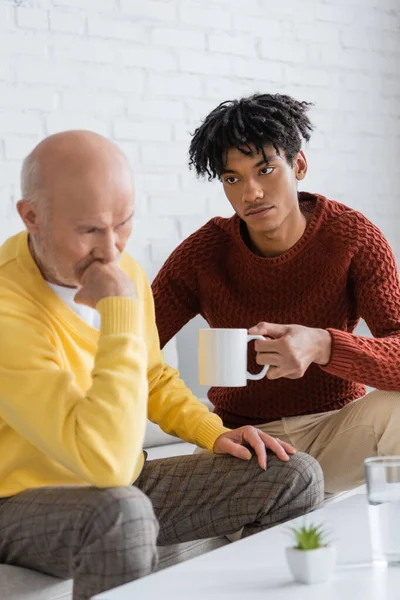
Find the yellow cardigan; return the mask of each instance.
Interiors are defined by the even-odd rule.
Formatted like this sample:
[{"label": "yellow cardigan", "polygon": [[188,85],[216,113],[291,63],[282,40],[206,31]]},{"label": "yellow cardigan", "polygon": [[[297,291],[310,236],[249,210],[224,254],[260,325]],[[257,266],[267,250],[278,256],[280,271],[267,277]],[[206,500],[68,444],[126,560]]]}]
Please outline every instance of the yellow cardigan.
[{"label": "yellow cardigan", "polygon": [[54,485],[91,485],[99,487],[130,485],[138,478],[144,462],[142,448],[147,416],[165,431],[211,450],[217,437],[226,431],[220,419],[198,401],[179,378],[178,373],[164,363],[155,322],[153,301],[150,287],[142,268],[127,255],[123,255],[120,266],[134,282],[137,290],[137,299],[123,298],[108,298],[98,302],[97,309],[101,316],[100,332],[88,325],[58,297],[43,279],[29,251],[27,233],[23,232],[7,240],[0,250],[0,497],[10,496],[29,488]]}]

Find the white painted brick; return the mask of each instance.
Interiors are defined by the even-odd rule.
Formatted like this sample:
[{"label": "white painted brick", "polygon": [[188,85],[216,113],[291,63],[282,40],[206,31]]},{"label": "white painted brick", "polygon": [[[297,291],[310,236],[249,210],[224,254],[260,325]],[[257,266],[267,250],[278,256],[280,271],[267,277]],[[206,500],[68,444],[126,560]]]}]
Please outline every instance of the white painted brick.
[{"label": "white painted brick", "polygon": [[82,65],[85,85],[88,88],[94,90],[105,90],[123,92],[129,93],[131,101],[135,100],[143,94],[144,86],[144,73],[141,69],[128,68],[119,66],[103,65]]},{"label": "white painted brick", "polygon": [[[137,143],[117,140],[113,139],[113,140],[118,146],[125,155],[133,170],[134,171],[139,161],[140,154],[139,153],[139,144]],[[134,211],[137,212],[137,206]],[[136,199],[135,204],[136,206]]]},{"label": "white painted brick", "polygon": [[271,44],[269,40],[262,38],[260,46],[260,57],[273,61],[294,63],[298,64],[301,63],[307,63],[307,46],[301,43],[293,41],[292,42],[286,41],[282,44]]},{"label": "white painted brick", "polygon": [[55,97],[54,90],[50,88],[24,86],[8,84],[0,84],[0,89],[1,105],[5,108],[15,108],[24,110],[29,109],[35,109],[43,111],[55,109]]},{"label": "white painted brick", "polygon": [[7,194],[9,198],[11,194],[11,187],[16,187],[14,186],[18,183],[19,186],[19,180],[21,169],[21,162],[0,161],[0,188],[7,189]]},{"label": "white painted brick", "polygon": [[14,10],[11,4],[5,4],[3,3],[0,7],[0,30],[6,30],[14,27]]},{"label": "white painted brick", "polygon": [[[237,74],[235,77],[208,77],[206,81],[206,89],[205,93],[208,98],[219,99],[220,101],[247,96],[253,94],[256,90],[261,89],[263,85],[260,79],[240,79]],[[281,69],[279,69],[281,76],[282,72]],[[236,69],[233,70],[236,74]]]},{"label": "white painted brick", "polygon": [[283,65],[275,62],[258,59],[233,58],[232,72],[238,77],[245,78],[260,79],[266,82],[268,81],[273,82],[281,82],[284,77]]},{"label": "white painted brick", "polygon": [[43,130],[43,125],[41,120],[37,115],[29,114],[20,111],[4,110],[6,111],[0,110],[0,131],[4,134],[15,134],[36,135],[40,135]]},{"label": "white painted brick", "polygon": [[228,75],[231,71],[231,58],[222,54],[211,53],[202,53],[189,50],[179,56],[179,66],[182,71],[191,73]]},{"label": "white painted brick", "polygon": [[315,10],[318,3],[313,0],[303,0],[301,4],[301,9],[299,10],[298,0],[285,0],[281,2],[277,2],[272,4],[267,0],[260,0],[260,6],[269,18],[278,18],[284,20],[294,20],[304,22],[313,22],[315,19]]},{"label": "white painted brick", "polygon": [[48,29],[49,20],[48,17],[48,11],[45,9],[36,9],[28,8],[23,6],[16,9],[16,15],[17,23],[19,27],[31,29],[44,30]]},{"label": "white painted brick", "polygon": [[5,155],[7,160],[22,160],[32,151],[36,144],[40,141],[38,137],[18,136],[9,136],[5,140]]},{"label": "white painted brick", "polygon": [[169,215],[178,217],[181,215],[202,215],[207,209],[207,201],[206,197],[193,199],[192,197],[187,194],[182,193],[180,194],[176,193],[172,195],[167,195],[150,197],[149,202],[149,211],[155,215]]},{"label": "white painted brick", "polygon": [[89,35],[105,38],[114,38],[120,40],[125,40],[138,43],[144,43],[148,41],[148,36],[145,28],[141,25],[133,21],[125,19],[106,16],[88,16],[88,31]]},{"label": "white painted brick", "polygon": [[210,111],[214,109],[217,105],[214,99],[203,99],[199,100],[195,99],[191,99],[186,102],[186,113],[189,124],[194,123],[198,126],[200,120],[203,120]]},{"label": "white painted brick", "polygon": [[302,67],[295,67],[290,65],[286,65],[285,68],[286,80],[292,84],[300,84],[308,86],[326,87],[329,85],[330,81],[329,73],[324,69],[314,69],[301,66]]},{"label": "white painted brick", "polygon": [[324,4],[317,2],[315,8],[316,19],[323,21],[326,21],[330,23],[351,24],[355,23],[357,18],[357,12],[355,8],[351,6],[347,2],[346,6],[339,6],[331,4]]},{"label": "white painted brick", "polygon": [[187,145],[182,143],[174,142],[169,143],[161,142],[163,143],[146,142],[143,143],[141,148],[143,165],[151,166],[155,165],[172,166],[180,166],[184,165],[187,157]]},{"label": "white painted brick", "polygon": [[174,237],[168,238],[170,239],[158,240],[154,237],[150,247],[150,252],[151,260],[159,269],[165,261],[182,240],[177,233]]},{"label": "white painted brick", "polygon": [[118,47],[118,62],[130,66],[141,67],[146,69],[150,69],[158,71],[171,71],[176,70],[177,62],[176,58],[171,51],[164,49],[132,44],[125,44]]},{"label": "white painted brick", "polygon": [[321,46],[320,51],[320,57],[321,63],[327,67],[333,66],[348,70],[356,70],[360,69],[374,73],[385,73],[394,74],[398,73],[398,61],[397,57],[385,55],[376,52],[354,49],[345,49],[332,48],[328,46]]},{"label": "white painted brick", "polygon": [[194,131],[194,127],[190,127],[189,123],[182,122],[178,122],[173,125],[173,138],[175,141],[188,143],[187,144],[189,148],[189,144],[191,137],[191,135]]},{"label": "white painted brick", "polygon": [[2,32],[0,36],[0,56],[8,56],[11,54],[18,55],[25,54],[29,55],[46,56],[48,49],[48,42],[49,38],[44,34],[40,33],[33,33],[21,30],[18,31]]},{"label": "white painted brick", "polygon": [[260,4],[259,0],[246,0],[246,4],[244,5],[242,0],[213,0],[214,5],[215,4],[228,5],[228,8],[237,8],[243,10],[244,7],[247,14],[260,14]]},{"label": "white painted brick", "polygon": [[282,34],[282,22],[277,19],[276,20],[263,17],[261,14],[257,16],[249,16],[248,14],[238,13],[233,15],[233,25],[232,27],[233,31],[244,32],[248,33],[254,36],[262,36],[270,40],[277,40],[281,38]]},{"label": "white painted brick", "polygon": [[[185,239],[200,228],[202,225],[206,223],[208,219],[204,219],[204,214],[200,217],[201,216],[197,215],[195,217],[187,216],[180,217],[178,225],[180,237],[183,239]],[[202,221],[204,220],[204,223]]]},{"label": "white painted brick", "polygon": [[150,216],[143,216],[135,218],[134,222],[132,235],[136,240],[147,241],[154,239],[161,240],[170,238],[177,235],[177,223],[175,219],[167,216],[157,216],[152,215]]},{"label": "white painted brick", "polygon": [[46,117],[46,135],[50,135],[61,131],[77,129],[85,129],[94,131],[109,138],[110,136],[110,125],[103,119],[96,118],[86,114],[74,114],[62,112],[55,112]]},{"label": "white painted brick", "polygon": [[130,102],[128,106],[128,113],[133,116],[151,120],[168,120],[173,121],[177,119],[182,119],[184,116],[184,104],[182,100],[171,100],[167,99],[157,100],[147,99],[149,100],[135,100],[134,102]]},{"label": "white painted brick", "polygon": [[344,48],[355,48],[365,50],[375,50],[380,51],[383,49],[385,33],[380,31],[379,32],[368,29],[361,29],[353,27],[347,29],[341,33],[341,39]]},{"label": "white painted brick", "polygon": [[340,44],[340,30],[339,26],[332,23],[326,23],[321,21],[317,21],[311,24],[297,23],[293,24],[296,39],[306,43],[315,42],[325,44],[330,44],[334,46]]},{"label": "white painted brick", "polygon": [[205,3],[186,1],[188,2],[182,2],[179,6],[179,18],[181,22],[190,25],[194,25],[200,27],[210,28],[211,23],[215,29],[231,30],[232,18],[231,11],[218,7],[211,7],[209,3]]},{"label": "white painted brick", "polygon": [[58,7],[58,6],[71,8],[75,7],[81,9],[91,9],[95,10],[99,12],[112,12],[116,9],[116,4],[115,0],[53,0],[55,6]]},{"label": "white painted brick", "polygon": [[78,70],[73,64],[61,61],[54,62],[50,59],[32,58],[28,56],[17,57],[16,64],[17,80],[26,83],[58,85],[69,87],[77,87],[80,82]]},{"label": "white painted brick", "polygon": [[238,35],[233,35],[223,32],[210,33],[208,39],[208,47],[211,52],[218,52],[248,57],[252,57],[257,55],[255,40],[254,36],[242,34]]},{"label": "white painted brick", "polygon": [[0,81],[10,81],[12,78],[12,64],[11,60],[4,59],[0,58]]},{"label": "white painted brick", "polygon": [[209,213],[209,218],[216,216],[220,216],[225,218],[229,218],[233,215],[233,211],[232,207],[221,189],[220,192],[213,197],[209,199],[208,203],[209,207],[208,211]]},{"label": "white painted brick", "polygon": [[392,31],[398,33],[400,29],[400,10],[384,12],[378,8],[373,8],[369,11],[360,11],[358,22],[361,26],[382,30]]},{"label": "white painted brick", "polygon": [[150,95],[173,97],[180,99],[182,97],[200,97],[202,88],[200,79],[197,75],[183,74],[160,75],[150,74],[149,77],[149,87],[148,91]]},{"label": "white painted brick", "polygon": [[381,85],[382,95],[392,97],[395,96],[400,96],[400,77],[386,77],[381,81]]},{"label": "white painted brick", "polygon": [[79,35],[82,34],[85,28],[85,17],[83,13],[66,11],[61,9],[56,9],[49,12],[50,30],[59,32],[75,34]]},{"label": "white painted brick", "polygon": [[379,84],[377,80],[369,75],[357,72],[347,73],[342,74],[342,79],[343,85],[346,90],[355,91],[362,91],[370,93],[373,93],[379,90]]},{"label": "white painted brick", "polygon": [[115,53],[113,47],[106,40],[80,39],[74,36],[60,35],[53,40],[55,57],[58,59],[70,59],[88,62],[103,63],[112,63],[115,58]]},{"label": "white painted brick", "polygon": [[135,187],[138,193],[159,194],[174,191],[176,192],[179,188],[179,181],[178,174],[174,172],[172,173],[157,173],[154,168],[150,171],[146,172],[142,172],[137,169],[136,168],[134,173]]},{"label": "white painted brick", "polygon": [[176,9],[176,2],[166,1],[146,0],[144,3],[143,0],[120,0],[120,4],[122,12],[140,18],[147,18],[152,20],[167,21],[172,21],[175,19]]},{"label": "white painted brick", "polygon": [[155,45],[164,45],[182,48],[204,49],[206,45],[206,35],[202,32],[190,30],[187,31],[170,28],[153,28],[151,35],[151,43]]},{"label": "white painted brick", "polygon": [[151,267],[150,260],[150,244],[139,241],[135,239],[134,235],[131,236],[127,243],[126,248],[126,252],[132,257],[144,268],[146,272],[149,278],[149,271]]},{"label": "white painted brick", "polygon": [[67,111],[80,112],[84,111],[98,116],[109,117],[121,114],[124,109],[124,99],[119,96],[109,94],[85,93],[73,91],[73,92],[67,91],[62,93],[62,107]]},{"label": "white painted brick", "polygon": [[114,124],[114,136],[117,140],[150,141],[168,141],[172,139],[172,126],[168,123],[160,123],[146,122],[142,120],[136,122],[125,119],[117,119]]}]

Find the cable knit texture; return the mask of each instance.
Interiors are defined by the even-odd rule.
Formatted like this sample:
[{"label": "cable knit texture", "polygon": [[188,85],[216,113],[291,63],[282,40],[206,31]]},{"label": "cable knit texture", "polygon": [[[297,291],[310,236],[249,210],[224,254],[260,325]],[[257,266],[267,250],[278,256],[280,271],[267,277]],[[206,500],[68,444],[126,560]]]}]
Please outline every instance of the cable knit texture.
[{"label": "cable knit texture", "polygon": [[[245,224],[236,216],[228,219],[218,217],[211,220],[181,244],[169,258],[153,283],[157,322],[162,346],[199,312],[212,327],[249,328],[261,321],[284,324],[295,324],[327,329],[332,337],[332,351],[330,361],[324,368],[312,363],[301,379],[288,379],[249,381],[246,388],[211,388],[209,395],[217,413],[229,425],[256,424],[284,417],[339,409],[364,394],[366,385],[385,390],[400,390],[400,283],[394,255],[381,231],[360,213],[322,196],[300,192],[299,199],[302,211],[312,212],[312,217],[301,239],[285,253],[275,258],[266,258],[255,255],[246,244]],[[360,318],[364,318],[375,338],[356,336],[353,332]],[[249,350],[249,369],[254,372],[260,369],[255,360],[255,353],[252,346]]]}]

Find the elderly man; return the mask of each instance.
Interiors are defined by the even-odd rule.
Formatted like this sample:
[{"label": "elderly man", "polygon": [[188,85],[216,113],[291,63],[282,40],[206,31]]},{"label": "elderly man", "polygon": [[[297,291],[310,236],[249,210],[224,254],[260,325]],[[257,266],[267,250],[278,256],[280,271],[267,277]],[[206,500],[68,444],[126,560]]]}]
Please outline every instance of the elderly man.
[{"label": "elderly man", "polygon": [[[76,131],[54,135],[41,142],[26,159],[22,170],[22,198],[17,207],[27,231],[8,239],[0,250],[0,449],[0,560],[74,580],[74,600],[84,600],[95,594],[152,572],[157,560],[157,545],[231,533],[243,527],[245,536],[315,508],[322,500],[322,473],[315,460],[294,450],[291,446],[247,425],[231,432],[190,393],[174,370],[164,365],[155,324],[152,294],[142,269],[123,251],[131,230],[134,206],[132,177],[125,157],[113,144],[95,133]],[[146,461],[142,449],[147,415],[166,431],[214,452],[164,460]],[[254,458],[246,445],[255,449]]]}]

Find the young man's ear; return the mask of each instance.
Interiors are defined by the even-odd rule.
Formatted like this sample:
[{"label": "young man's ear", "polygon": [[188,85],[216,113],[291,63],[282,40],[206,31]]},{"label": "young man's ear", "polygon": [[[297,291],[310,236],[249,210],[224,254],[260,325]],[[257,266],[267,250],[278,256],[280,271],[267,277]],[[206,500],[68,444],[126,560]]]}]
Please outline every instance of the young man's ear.
[{"label": "young man's ear", "polygon": [[299,151],[295,156],[294,159],[294,170],[296,178],[299,181],[304,179],[306,175],[308,167],[306,157],[303,151]]},{"label": "young man's ear", "polygon": [[38,228],[38,213],[37,209],[34,204],[27,200],[24,199],[17,202],[17,210],[25,226],[30,233],[35,234]]}]

